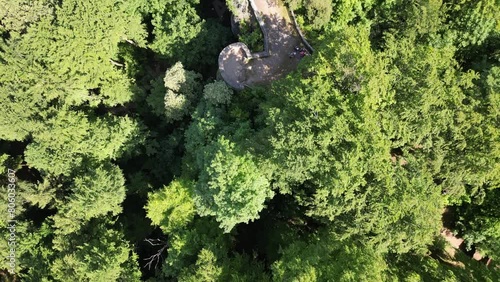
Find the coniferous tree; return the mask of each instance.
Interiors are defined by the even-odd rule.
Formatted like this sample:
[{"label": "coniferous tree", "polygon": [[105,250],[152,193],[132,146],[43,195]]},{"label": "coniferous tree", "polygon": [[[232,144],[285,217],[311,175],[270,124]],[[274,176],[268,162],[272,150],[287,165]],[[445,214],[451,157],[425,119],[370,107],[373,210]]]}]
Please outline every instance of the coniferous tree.
[{"label": "coniferous tree", "polygon": [[106,160],[115,159],[121,156],[127,151],[128,147],[141,142],[137,138],[141,136],[140,127],[134,120],[126,117],[116,117],[94,118],[90,119],[85,115],[81,113],[62,111],[47,122],[47,127],[42,131],[35,133],[33,137],[33,142],[26,148],[25,157],[28,164],[42,171],[56,176],[62,174],[67,176],[71,175],[72,171],[84,165],[84,161],[91,159],[95,159],[101,161]]},{"label": "coniferous tree", "polygon": [[59,235],[55,237],[53,242],[56,253],[56,257],[51,265],[51,277],[56,281],[67,281],[68,279],[78,281],[116,281],[127,279],[138,280],[140,276],[138,269],[135,253],[131,255],[131,250],[129,245],[124,239],[120,231],[111,229],[106,225],[106,221],[97,220],[89,223],[82,228],[79,232],[69,235]]},{"label": "coniferous tree", "polygon": [[387,278],[385,273],[387,266],[382,255],[358,242],[337,242],[332,238],[328,238],[328,235],[322,235],[327,237],[314,238],[309,241],[296,241],[282,251],[282,255],[280,259],[272,264],[273,281],[323,281],[333,279],[337,281],[385,281]]},{"label": "coniferous tree", "polygon": [[493,0],[467,1],[462,0],[458,1],[449,1],[448,6],[449,12],[449,17],[451,22],[450,26],[456,34],[456,45],[463,48],[472,45],[480,45],[494,29],[500,19],[499,15],[500,11],[500,8],[497,1]]},{"label": "coniferous tree", "polygon": [[0,26],[5,30],[9,32],[15,32],[19,33],[24,32],[29,25],[34,23],[42,17],[53,13],[55,2],[50,0],[26,1],[14,1],[2,0],[0,3]]},{"label": "coniferous tree", "polygon": [[54,225],[57,229],[56,233],[68,234],[76,231],[83,225],[91,219],[108,216],[115,216],[122,212],[121,204],[125,198],[125,180],[121,171],[117,166],[109,163],[105,163],[100,165],[92,165],[92,169],[87,168],[86,171],[81,171],[73,180],[73,184],[69,187],[71,194],[65,199],[63,203],[58,204],[58,212],[54,217]]}]

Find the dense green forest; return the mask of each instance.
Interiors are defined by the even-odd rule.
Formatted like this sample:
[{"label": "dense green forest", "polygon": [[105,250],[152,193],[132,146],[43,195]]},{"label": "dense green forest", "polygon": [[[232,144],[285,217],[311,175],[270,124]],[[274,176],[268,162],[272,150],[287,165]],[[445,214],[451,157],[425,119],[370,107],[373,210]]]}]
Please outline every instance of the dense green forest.
[{"label": "dense green forest", "polygon": [[[301,60],[296,70],[271,83],[233,91],[217,74],[219,52],[230,43],[244,40],[250,46],[262,46],[261,34],[244,25],[239,37],[232,32],[229,16],[237,1],[187,0],[0,0],[0,103],[1,223],[1,281],[194,281],[500,281],[500,37],[500,0],[285,0],[315,51]],[[464,241],[462,250],[450,255],[448,243],[440,234],[443,224]],[[483,261],[472,260],[473,251],[481,252]],[[443,213],[450,215],[443,223]]]}]

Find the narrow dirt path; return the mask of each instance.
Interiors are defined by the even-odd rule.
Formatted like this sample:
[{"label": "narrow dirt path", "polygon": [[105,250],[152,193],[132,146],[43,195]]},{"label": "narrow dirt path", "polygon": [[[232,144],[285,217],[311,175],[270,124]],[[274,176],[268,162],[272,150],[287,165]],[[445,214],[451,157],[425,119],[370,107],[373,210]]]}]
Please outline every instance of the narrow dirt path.
[{"label": "narrow dirt path", "polygon": [[[442,214],[443,227],[441,228],[440,235],[451,245],[444,250],[453,258],[458,250],[463,250],[466,248],[462,245],[464,244],[464,239],[455,236],[451,230],[455,224],[451,221],[453,220],[453,216],[450,209],[447,207],[443,209]],[[472,257],[472,258],[479,261],[483,258],[481,254],[476,250]]]},{"label": "narrow dirt path", "polygon": [[261,18],[264,23],[262,27],[266,31],[269,51],[269,56],[261,58],[255,58],[245,50],[245,45],[239,42],[229,45],[219,54],[219,67],[222,76],[228,84],[237,89],[242,89],[246,86],[265,84],[283,77],[296,68],[299,62],[299,56],[290,59],[289,55],[295,46],[300,45],[301,40],[294,27],[293,22],[286,8],[281,0],[250,0],[257,16]]}]

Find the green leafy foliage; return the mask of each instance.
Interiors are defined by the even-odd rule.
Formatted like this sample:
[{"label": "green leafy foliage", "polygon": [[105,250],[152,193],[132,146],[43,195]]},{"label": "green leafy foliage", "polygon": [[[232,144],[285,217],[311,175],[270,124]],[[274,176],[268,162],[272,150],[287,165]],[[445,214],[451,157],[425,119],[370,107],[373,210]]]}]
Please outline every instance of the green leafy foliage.
[{"label": "green leafy foliage", "polygon": [[233,144],[228,140],[222,137],[205,148],[204,168],[200,174],[199,179],[196,186],[194,199],[199,215],[212,215],[220,222],[220,226],[225,232],[229,232],[237,224],[258,218],[258,214],[264,207],[264,203],[268,198],[272,197],[273,193],[270,189],[268,180],[265,177],[259,170],[248,154],[239,155]]},{"label": "green leafy foliage", "polygon": [[[69,236],[54,238],[54,248],[58,253],[51,267],[51,276],[57,281],[66,281],[69,279],[77,281],[117,281],[126,277],[135,279],[139,278],[137,267],[134,256],[130,256],[130,248],[119,231],[107,228],[102,222],[96,221],[89,224],[79,232]],[[126,268],[126,266],[131,266],[134,268]]]},{"label": "green leafy foliage", "polygon": [[264,50],[264,46],[263,35],[258,23],[254,22],[250,23],[242,22],[240,24],[240,29],[238,39],[239,37],[239,41],[244,43],[248,46],[251,51],[255,52],[259,52]]},{"label": "green leafy foliage", "polygon": [[184,228],[175,230],[169,234],[169,238],[168,242],[169,246],[168,251],[168,255],[163,263],[162,274],[165,277],[177,277],[184,269],[189,267],[196,262],[198,255],[202,249],[209,248],[212,250],[217,250],[217,255],[222,255],[227,251],[229,244],[229,238],[223,235],[217,227],[215,221],[205,218],[198,218]]},{"label": "green leafy foliage", "polygon": [[91,219],[105,216],[109,214],[113,216],[117,215],[122,212],[121,204],[125,198],[125,180],[121,171],[118,167],[109,163],[99,165],[93,165],[92,170],[84,172],[80,172],[70,187],[71,193],[60,207],[58,212],[54,217],[54,226],[58,229],[58,233],[66,234],[74,232],[82,225]]},{"label": "green leafy foliage", "polygon": [[[395,136],[384,130],[385,114],[394,103],[395,91],[390,89],[393,77],[387,74],[383,60],[376,57],[369,48],[367,30],[359,27],[355,30],[351,27],[337,33],[327,40],[329,48],[335,48],[336,52],[323,51],[305,68],[296,73],[297,78],[285,82],[276,88],[277,103],[288,107],[269,108],[268,124],[276,134],[270,140],[273,147],[272,161],[275,166],[273,176],[277,180],[276,185],[283,193],[294,193],[300,202],[308,208],[308,215],[323,218],[333,223],[340,235],[346,237],[363,234],[370,234],[367,240],[382,249],[405,253],[411,249],[425,249],[439,229],[438,221],[442,202],[440,198],[441,191],[435,186],[431,172],[423,166],[422,160],[410,153],[393,154]],[[408,205],[401,206],[402,201]],[[321,70],[315,67],[321,65]]]},{"label": "green leafy foliage", "polygon": [[146,207],[147,215],[151,220],[153,224],[158,225],[166,233],[170,233],[185,228],[191,221],[192,223],[195,213],[195,208],[192,197],[192,188],[193,184],[188,181],[181,179],[175,180],[161,190],[149,195],[149,201]]},{"label": "green leafy foliage", "polygon": [[34,135],[34,140],[28,147],[26,151],[26,161],[32,166],[42,171],[56,175],[62,174],[68,176],[71,174],[72,170],[83,165],[83,162],[89,159],[95,159],[100,161],[114,159],[120,157],[128,146],[132,146],[138,142],[137,137],[141,135],[139,125],[130,118],[107,117],[105,118],[90,118],[81,113],[62,111],[55,117],[50,119],[45,130],[38,132]]},{"label": "green leafy foliage", "polygon": [[37,22],[40,18],[51,14],[54,9],[54,2],[45,0],[41,1],[14,1],[2,0],[0,3],[0,17],[1,27],[5,30],[11,32],[24,32],[29,25]]},{"label": "green leafy foliage", "polygon": [[241,282],[262,281],[264,282],[271,281],[268,276],[264,273],[262,265],[254,263],[252,261],[248,256],[244,255],[236,254],[232,257],[223,256],[222,258],[216,256],[214,252],[209,249],[202,249],[199,254],[195,265],[183,271],[179,277],[179,281],[236,281]]},{"label": "green leafy foliage", "polygon": [[457,1],[450,1],[449,6],[449,17],[452,22],[451,27],[456,33],[457,39],[456,37],[457,46],[464,47],[471,45],[478,45],[482,43],[494,29],[499,20],[500,8],[497,1],[493,0],[472,1],[462,0]]},{"label": "green leafy foliage", "polygon": [[310,0],[286,0],[287,3],[291,9],[296,11],[301,19],[304,18],[304,26],[305,30],[310,31],[319,30],[328,26],[337,30],[344,27],[356,17],[364,17],[366,12],[372,7],[374,0],[336,0],[332,1]]},{"label": "green leafy foliage", "polygon": [[500,190],[494,189],[485,192],[483,202],[479,204],[466,204],[458,208],[458,211],[461,216],[458,223],[458,227],[469,248],[474,244],[476,248],[480,250],[481,254],[487,255],[496,260],[500,255],[500,216],[497,208],[498,206]]},{"label": "green leafy foliage", "polygon": [[214,253],[206,249],[202,249],[199,254],[196,263],[196,265],[190,272],[181,274],[179,281],[220,281],[222,272],[222,268],[217,263],[217,259]]},{"label": "green leafy foliage", "polygon": [[189,68],[193,69],[201,65],[212,64],[216,62],[216,56],[219,52],[229,40],[229,29],[212,20],[202,20],[196,10],[199,0],[178,1],[170,0],[155,0],[142,3],[144,11],[152,15],[152,20],[154,39],[150,45],[153,50],[166,57],[172,63],[179,61]]},{"label": "green leafy foliage", "polygon": [[152,44],[152,48],[160,53],[174,57],[181,54],[182,47],[187,42],[192,41],[201,30],[201,20],[198,16],[194,7],[199,1],[197,0],[183,1],[161,0],[147,2],[145,10],[153,14],[152,24],[155,26],[155,40]]},{"label": "green leafy foliage", "polygon": [[336,281],[386,281],[385,272],[387,266],[382,256],[374,251],[374,250],[355,242],[337,242],[328,238],[317,238],[307,242],[299,241],[295,242],[285,249],[283,251],[281,258],[273,264],[273,277],[274,281],[323,281],[333,279]]},{"label": "green leafy foliage", "polygon": [[[277,82],[235,92],[217,77],[217,61],[220,51],[233,39],[221,1],[60,0],[0,1],[0,165],[17,171],[15,178],[0,174],[0,185],[16,184],[16,275],[4,275],[11,265],[4,259],[0,280],[45,281],[314,281],[498,281],[500,157],[500,123],[499,6],[496,0],[387,0],[286,0],[316,52],[301,59],[296,70]],[[443,207],[455,211],[455,230],[469,247],[492,259],[488,267],[440,243]],[[257,51],[262,38],[258,27],[244,27],[240,39]],[[7,212],[0,223],[2,253],[10,253]],[[289,64],[288,51],[272,45],[273,63]],[[225,1],[230,11],[238,14],[248,1]],[[281,5],[280,1],[260,1],[259,5]],[[5,204],[13,198],[4,192],[0,197]]]},{"label": "green leafy foliage", "polygon": [[491,268],[487,268],[483,263],[474,260],[460,252],[455,255],[454,261],[445,260],[443,255],[433,256],[420,256],[413,254],[408,254],[398,257],[393,257],[388,259],[388,264],[389,268],[388,272],[390,277],[397,281],[486,281],[490,282],[498,280],[499,276],[498,272]]},{"label": "green leafy foliage", "polygon": [[185,70],[181,62],[178,62],[167,71],[164,78],[164,85],[162,86],[157,82],[153,80],[154,92],[148,99],[149,104],[157,115],[164,115],[169,122],[179,120],[189,113],[193,109],[194,105],[199,98],[201,90],[201,86],[199,82],[202,76],[196,73],[196,72]]},{"label": "green leafy foliage", "polygon": [[[1,138],[8,140],[23,140],[30,134],[44,127],[42,120],[46,120],[54,110],[53,105],[80,105],[87,103],[95,107],[101,103],[112,106],[130,101],[133,94],[130,88],[131,81],[113,62],[118,59],[118,43],[130,39],[142,45],[145,34],[139,15],[135,14],[122,2],[110,1],[95,1],[85,2],[67,0],[56,6],[50,1],[35,1],[31,3],[24,1],[15,1],[11,4],[5,5],[3,24],[9,25],[8,29],[25,30],[22,35],[12,34],[8,41],[2,42],[0,71],[5,74],[1,77],[0,90],[1,105],[4,110],[0,116]],[[16,17],[12,16],[13,11],[19,12]]]},{"label": "green leafy foliage", "polygon": [[304,4],[306,10],[306,14],[307,18],[311,21],[311,25],[315,28],[319,28],[323,26],[328,23],[332,15],[333,9],[331,1],[310,0],[306,0]]},{"label": "green leafy foliage", "polygon": [[203,95],[204,99],[208,100],[208,102],[215,105],[222,104],[228,104],[230,101],[233,94],[233,91],[229,87],[224,81],[214,81],[214,82],[207,84],[204,86]]}]

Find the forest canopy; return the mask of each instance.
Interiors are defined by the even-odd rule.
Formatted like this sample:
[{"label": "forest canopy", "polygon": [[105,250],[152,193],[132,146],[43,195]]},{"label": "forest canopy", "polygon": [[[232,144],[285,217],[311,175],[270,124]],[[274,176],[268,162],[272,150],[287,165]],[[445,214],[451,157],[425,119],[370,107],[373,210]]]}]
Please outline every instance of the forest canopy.
[{"label": "forest canopy", "polygon": [[[300,47],[300,58],[284,49],[284,65],[299,59],[296,69],[271,82],[233,90],[222,78],[218,63],[219,54],[228,44],[240,41],[260,47],[264,42],[257,17],[248,17],[248,22],[232,22],[231,14],[253,6],[246,0],[153,0],[59,0],[0,0],[0,161],[4,172],[0,175],[2,212],[0,249],[3,256],[0,277],[2,281],[464,281],[500,281],[500,31],[500,3],[496,0],[289,0],[257,1],[261,5],[283,5],[283,11],[292,12],[301,31],[314,50]],[[448,244],[445,232],[463,241],[459,251]]]}]

